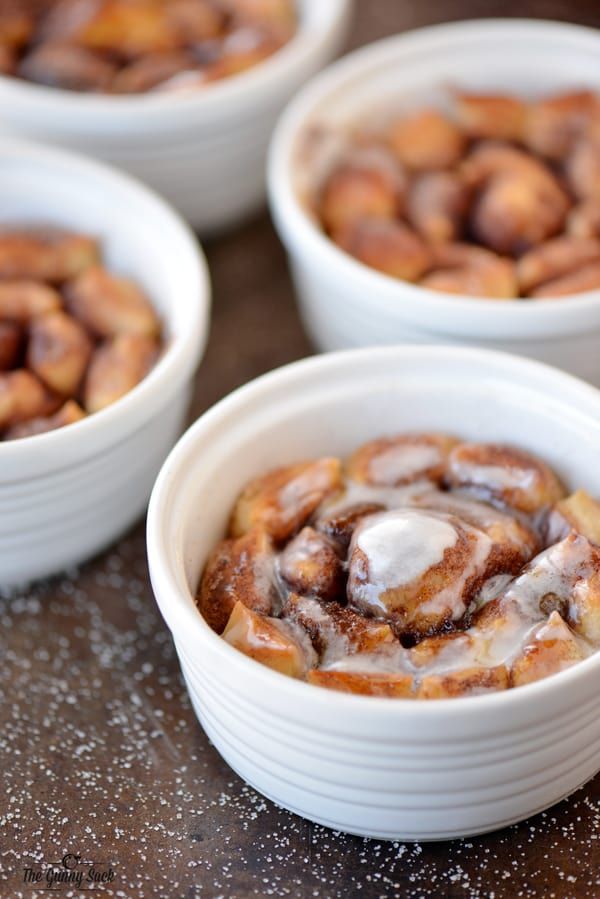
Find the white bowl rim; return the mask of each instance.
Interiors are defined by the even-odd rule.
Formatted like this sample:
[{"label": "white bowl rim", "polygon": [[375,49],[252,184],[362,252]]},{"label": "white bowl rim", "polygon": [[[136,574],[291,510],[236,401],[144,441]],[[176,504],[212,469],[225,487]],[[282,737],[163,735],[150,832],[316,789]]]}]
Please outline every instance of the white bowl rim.
[{"label": "white bowl rim", "polygon": [[468,358],[476,367],[491,362],[508,372],[542,376],[549,392],[557,385],[580,398],[583,406],[596,407],[600,426],[600,391],[575,377],[545,364],[503,352],[466,347],[400,344],[337,351],[310,357],[285,365],[259,377],[238,388],[218,402],[196,420],[180,439],[167,458],[156,480],[149,504],[146,531],[148,562],[154,593],[163,616],[174,637],[180,632],[197,632],[199,652],[202,640],[208,640],[229,666],[235,665],[242,674],[261,681],[264,689],[277,691],[291,702],[307,700],[322,707],[336,705],[358,713],[402,715],[408,712],[425,718],[482,712],[487,705],[498,710],[522,706],[540,699],[555,688],[566,688],[580,680],[600,673],[600,649],[587,658],[565,670],[538,681],[517,688],[460,698],[424,700],[387,698],[349,694],[320,687],[281,674],[248,657],[228,644],[210,628],[196,608],[191,595],[182,596],[168,560],[179,552],[163,531],[163,512],[171,495],[176,492],[179,471],[198,439],[237,411],[241,414],[249,401],[261,398],[268,404],[270,389],[283,387],[286,382],[296,382],[306,374],[319,371],[324,375],[342,365],[368,365],[370,360],[389,359],[392,364],[398,357],[421,360],[428,356],[438,364]]},{"label": "white bowl rim", "polygon": [[362,70],[394,61],[399,51],[414,52],[431,44],[465,38],[485,38],[504,34],[507,43],[516,36],[563,38],[578,42],[592,42],[600,55],[600,33],[589,27],[541,19],[489,18],[439,24],[411,30],[379,40],[353,51],[311,78],[286,107],[277,124],[270,144],[267,171],[270,207],[283,232],[293,232],[298,242],[303,242],[316,265],[338,269],[342,283],[346,280],[362,286],[368,296],[374,295],[390,305],[406,302],[428,306],[432,314],[453,312],[456,316],[472,322],[474,315],[490,324],[514,323],[514,316],[533,322],[543,320],[560,324],[567,316],[584,322],[593,311],[600,320],[600,289],[554,299],[524,300],[520,298],[498,300],[458,295],[448,295],[378,272],[337,247],[317,226],[298,199],[289,174],[290,164],[296,142],[316,104]]},{"label": "white bowl rim", "polygon": [[[303,20],[293,37],[275,53],[243,72],[215,81],[207,90],[136,94],[110,95],[79,92],[44,86],[11,76],[0,75],[0,99],[10,98],[25,107],[38,108],[43,105],[45,111],[73,116],[89,114],[95,117],[102,117],[105,122],[150,116],[176,110],[189,114],[195,111],[218,111],[226,104],[237,100],[241,104],[250,103],[261,97],[268,86],[277,83],[289,70],[302,65],[339,27],[350,8],[351,0],[327,0],[325,7],[329,15],[326,26],[317,32],[308,30]],[[315,4],[320,0],[309,0]]]},{"label": "white bowl rim", "polygon": [[197,357],[201,355],[208,338],[211,292],[210,278],[204,253],[189,227],[177,212],[155,192],[136,179],[105,164],[76,153],[20,139],[0,138],[0,162],[3,155],[9,154],[31,164],[42,161],[54,166],[76,172],[92,182],[110,182],[125,194],[135,195],[154,206],[160,213],[162,218],[169,218],[194,272],[189,291],[200,299],[197,306],[190,311],[190,328],[168,340],[165,350],[151,371],[127,394],[106,408],[70,425],[37,435],[8,441],[0,441],[0,467],[9,461],[28,462],[43,456],[45,450],[58,447],[68,441],[71,449],[90,441],[113,426],[125,427],[133,409],[141,407],[149,396],[168,384],[173,374],[183,361],[190,367],[190,373]]}]

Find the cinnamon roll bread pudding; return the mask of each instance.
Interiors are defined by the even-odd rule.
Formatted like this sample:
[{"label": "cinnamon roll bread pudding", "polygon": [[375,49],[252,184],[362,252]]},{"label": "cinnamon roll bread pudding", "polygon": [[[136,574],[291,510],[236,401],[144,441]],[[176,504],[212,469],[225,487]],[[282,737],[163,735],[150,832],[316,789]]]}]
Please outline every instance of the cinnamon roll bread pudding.
[{"label": "cinnamon roll bread pudding", "polygon": [[517,687],[556,673],[587,657],[600,646],[600,503],[581,490],[569,497],[556,474],[540,459],[512,446],[461,442],[445,434],[406,434],[369,441],[344,462],[331,456],[272,470],[248,483],[232,510],[228,534],[208,559],[198,587],[197,604],[208,625],[233,647],[274,670],[316,685],[354,693],[417,699],[457,697]]},{"label": "cinnamon roll bread pudding", "polygon": [[161,321],[150,300],[138,284],[111,271],[102,265],[100,242],[88,235],[45,225],[39,227],[21,226],[0,228],[0,441],[32,437],[76,422],[111,405],[135,387],[155,365],[164,345]]},{"label": "cinnamon roll bread pudding", "polygon": [[531,101],[511,95],[451,92],[447,99],[448,110],[425,108],[392,118],[309,136],[323,156],[321,170],[307,200],[319,225],[337,246],[361,262],[385,274],[441,292],[493,299],[526,298],[530,300],[564,297],[600,288],[600,94],[584,89]]}]

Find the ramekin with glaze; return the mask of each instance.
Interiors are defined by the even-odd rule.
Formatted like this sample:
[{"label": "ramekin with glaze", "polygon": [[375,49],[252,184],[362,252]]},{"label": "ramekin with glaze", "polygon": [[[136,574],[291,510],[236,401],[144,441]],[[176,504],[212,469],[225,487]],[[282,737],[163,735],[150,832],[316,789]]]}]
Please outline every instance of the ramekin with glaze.
[{"label": "ramekin with glaze", "polygon": [[600,746],[600,653],[593,653],[557,674],[515,688],[440,699],[367,696],[327,689],[275,671],[228,644],[199,614],[195,593],[210,554],[227,529],[233,505],[247,483],[274,467],[326,456],[346,458],[360,446],[386,433],[453,433],[472,443],[510,444],[544,460],[569,493],[581,486],[593,496],[600,495],[600,393],[564,373],[521,358],[472,349],[436,347],[369,348],[321,356],[280,369],[238,390],[209,411],[188,431],[168,458],[157,481],[149,507],[148,552],[153,587],[164,618],[172,632],[192,702],[203,727],[228,763],[253,786],[286,808],[334,828],[381,838],[444,839],[496,829],[539,811],[569,794],[597,772]]}]

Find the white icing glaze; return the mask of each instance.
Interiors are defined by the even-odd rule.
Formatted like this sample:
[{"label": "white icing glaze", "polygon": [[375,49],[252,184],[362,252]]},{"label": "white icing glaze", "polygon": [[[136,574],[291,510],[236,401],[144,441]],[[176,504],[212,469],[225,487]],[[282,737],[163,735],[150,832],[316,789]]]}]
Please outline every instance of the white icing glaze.
[{"label": "white icing glaze", "polygon": [[461,521],[461,526],[464,532],[472,537],[470,544],[472,552],[465,564],[459,576],[434,596],[420,605],[420,611],[425,614],[443,617],[449,616],[455,620],[460,619],[466,610],[466,604],[463,598],[467,584],[474,577],[483,572],[492,547],[492,540],[484,533]]},{"label": "white icing glaze", "polygon": [[364,553],[368,561],[369,581],[381,589],[388,589],[408,584],[442,561],[445,551],[457,543],[457,532],[448,520],[416,510],[406,509],[372,516],[357,530],[354,545]]},{"label": "white icing glaze", "polygon": [[442,460],[440,449],[436,446],[420,443],[422,444],[403,444],[389,447],[372,458],[369,464],[369,477],[378,484],[394,484],[414,477],[439,464]]},{"label": "white icing glaze", "polygon": [[539,606],[540,600],[547,594],[553,594],[565,600],[570,600],[575,582],[579,576],[586,574],[590,564],[590,547],[586,540],[580,538],[574,541],[564,540],[540,553],[527,568],[513,583],[506,593],[507,598],[515,600],[524,613],[531,618],[540,617]]},{"label": "white icing glaze", "polygon": [[482,608],[485,604],[504,593],[510,583],[513,579],[512,575],[502,573],[487,579],[478,592],[475,603],[477,609]]},{"label": "white icing glaze", "polygon": [[540,642],[547,642],[559,640],[569,640],[573,639],[569,630],[558,614],[554,613],[548,618],[550,619],[538,629],[535,634],[535,639]]},{"label": "white icing glaze", "polygon": [[468,483],[495,491],[501,491],[507,489],[516,489],[527,490],[532,488],[535,483],[537,472],[533,469],[515,467],[487,465],[477,465],[470,463],[453,462],[452,469],[456,477],[464,483]]},{"label": "white icing glaze", "polygon": [[383,647],[375,652],[366,652],[342,655],[332,661],[331,658],[319,667],[328,670],[362,673],[389,673],[393,674],[410,672],[409,652],[398,643]]},{"label": "white icing glaze", "polygon": [[326,464],[312,466],[301,472],[280,489],[277,495],[277,499],[279,506],[284,513],[294,511],[297,506],[313,495],[328,490],[331,484],[331,473]]},{"label": "white icing glaze", "polygon": [[287,564],[294,565],[310,559],[319,553],[323,551],[324,546],[323,541],[323,537],[317,534],[309,533],[302,533],[301,536],[295,538],[285,549],[281,555]]},{"label": "white icing glaze", "polygon": [[[270,553],[258,553],[253,559],[252,570],[252,574],[257,591],[266,596],[274,593],[273,587],[275,583],[275,556]],[[273,609],[274,612],[280,611],[278,607]]]},{"label": "white icing glaze", "polygon": [[400,487],[377,486],[348,481],[344,492],[325,501],[318,510],[317,518],[321,520],[340,513],[356,505],[368,503],[378,504],[390,510],[397,509],[412,503],[413,499],[431,490],[431,482],[424,480]]},{"label": "white icing glaze", "polygon": [[483,502],[474,499],[470,496],[455,492],[443,492],[439,490],[432,490],[414,498],[413,502],[420,507],[445,512],[456,516],[477,527],[487,528],[496,524],[501,524],[509,526],[514,522],[514,518]]},{"label": "white icing glaze", "polygon": [[[533,640],[574,639],[585,655],[592,651],[588,643],[575,635],[564,621],[556,617],[549,624],[539,602],[548,592],[569,601],[572,597],[576,576],[589,574],[590,548],[585,540],[580,539],[574,542],[564,541],[540,553],[521,575],[510,583],[503,593],[502,619],[486,626],[472,627],[465,632],[466,640],[449,640],[426,668],[426,673],[441,673],[477,665],[491,667],[503,664],[510,666],[523,647]],[[575,620],[575,611],[570,601],[570,619]],[[585,580],[578,580],[578,585],[585,584]]]}]

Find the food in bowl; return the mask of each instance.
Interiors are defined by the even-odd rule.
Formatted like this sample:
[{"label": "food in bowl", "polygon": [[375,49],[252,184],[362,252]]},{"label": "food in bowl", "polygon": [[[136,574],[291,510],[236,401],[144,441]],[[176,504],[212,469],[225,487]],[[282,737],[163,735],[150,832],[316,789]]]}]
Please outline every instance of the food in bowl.
[{"label": "food in bowl", "polygon": [[322,228],[339,247],[363,263],[390,276],[446,293],[489,298],[556,298],[600,288],[600,95],[584,89],[531,101],[508,95],[453,92],[448,112],[431,107],[331,134],[311,134],[308,139],[325,147],[323,168],[308,202]]},{"label": "food in bowl", "polygon": [[157,360],[161,347],[161,323],[149,299],[133,281],[110,272],[102,265],[99,244],[93,237],[55,228],[5,228],[0,231],[0,439],[9,440],[33,436],[76,422],[116,401],[140,382]]},{"label": "food in bowl", "polygon": [[294,0],[64,0],[46,5],[32,0],[28,3],[8,5],[0,14],[0,71],[38,84],[67,90],[124,94],[135,94],[157,90],[181,90],[192,89],[241,72],[259,63],[280,49],[294,34],[297,25]]},{"label": "food in bowl", "polygon": [[518,687],[556,673],[584,659],[600,647],[600,503],[581,490],[569,497],[557,476],[541,459],[512,446],[462,442],[443,433],[404,434],[374,440],[357,449],[347,461],[327,457],[272,470],[248,483],[232,510],[228,534],[208,558],[197,592],[197,607],[211,628],[235,648],[272,669],[319,686],[359,694],[422,699],[459,697]]}]

